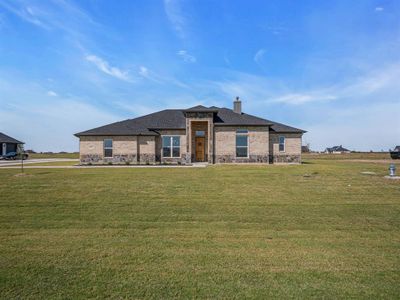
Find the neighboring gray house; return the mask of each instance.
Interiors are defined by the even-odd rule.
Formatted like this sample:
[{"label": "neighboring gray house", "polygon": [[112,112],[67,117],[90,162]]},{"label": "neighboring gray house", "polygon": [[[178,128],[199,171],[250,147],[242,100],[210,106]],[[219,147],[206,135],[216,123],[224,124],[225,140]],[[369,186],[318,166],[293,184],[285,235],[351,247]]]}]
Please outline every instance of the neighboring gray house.
[{"label": "neighboring gray house", "polygon": [[400,159],[400,145],[399,145],[394,148],[395,149],[390,151],[390,155],[392,159]]},{"label": "neighboring gray house", "polygon": [[303,130],[247,114],[241,111],[241,101],[237,98],[234,102],[234,109],[198,106],[186,109],[168,109],[133,119],[125,120],[75,134],[80,140],[80,159],[82,164],[125,163],[151,164],[158,163],[168,163],[189,164],[195,162],[222,163],[266,163],[281,162],[288,163],[292,162],[301,163],[301,149]]},{"label": "neighboring gray house", "polygon": [[0,132],[0,140],[1,150],[0,154],[2,155],[6,155],[8,153],[13,152],[17,152],[18,146],[18,145],[23,144],[25,143],[20,141],[19,141],[5,134]]},{"label": "neighboring gray house", "polygon": [[341,145],[339,146],[335,146],[330,148],[326,148],[325,153],[339,154],[344,153],[350,153],[351,151],[345,148]]}]

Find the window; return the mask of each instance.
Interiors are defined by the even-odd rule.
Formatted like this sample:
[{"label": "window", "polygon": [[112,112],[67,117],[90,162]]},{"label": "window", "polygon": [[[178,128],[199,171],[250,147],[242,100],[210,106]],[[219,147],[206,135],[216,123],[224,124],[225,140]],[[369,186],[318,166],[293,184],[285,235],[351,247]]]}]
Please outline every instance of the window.
[{"label": "window", "polygon": [[279,150],[280,152],[284,152],[285,150],[285,138],[284,136],[280,136],[279,139]]},{"label": "window", "polygon": [[195,132],[195,136],[200,137],[204,137],[205,135],[205,131],[201,130],[203,131],[197,131]]},{"label": "window", "polygon": [[103,144],[104,152],[104,157],[113,157],[113,140],[111,139],[105,139]]},{"label": "window", "polygon": [[236,157],[248,157],[248,130],[242,129],[238,129],[236,132]]},{"label": "window", "polygon": [[180,137],[178,136],[163,136],[162,139],[162,149],[163,157],[180,157]]}]

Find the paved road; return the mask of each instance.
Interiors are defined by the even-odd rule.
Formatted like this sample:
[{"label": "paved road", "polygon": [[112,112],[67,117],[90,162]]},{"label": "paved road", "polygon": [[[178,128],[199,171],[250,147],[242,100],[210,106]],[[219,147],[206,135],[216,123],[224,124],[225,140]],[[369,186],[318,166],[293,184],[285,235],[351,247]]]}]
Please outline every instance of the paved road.
[{"label": "paved road", "polygon": [[[70,161],[77,162],[78,164],[79,160],[77,159],[57,158],[50,158],[46,159],[29,159],[24,161],[24,165],[35,163],[39,163],[58,162],[63,162]],[[19,166],[21,163],[21,161],[19,160],[0,160],[0,167],[15,166]]]}]

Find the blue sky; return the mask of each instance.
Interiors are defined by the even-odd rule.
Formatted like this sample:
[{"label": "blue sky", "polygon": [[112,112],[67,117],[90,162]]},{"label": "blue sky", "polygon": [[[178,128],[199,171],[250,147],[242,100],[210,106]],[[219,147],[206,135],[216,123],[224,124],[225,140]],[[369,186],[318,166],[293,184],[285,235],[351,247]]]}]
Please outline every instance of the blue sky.
[{"label": "blue sky", "polygon": [[315,150],[338,144],[357,150],[387,150],[400,142],[400,1],[371,0],[349,1],[252,1],[170,0],[124,1],[92,0],[83,1],[59,0],[48,1],[0,0],[0,131],[25,141],[26,148],[38,151],[78,151],[78,142],[73,133],[166,108],[184,108],[199,104],[232,107],[233,98],[239,95],[243,102],[243,111],[307,130],[302,143],[310,143]]}]

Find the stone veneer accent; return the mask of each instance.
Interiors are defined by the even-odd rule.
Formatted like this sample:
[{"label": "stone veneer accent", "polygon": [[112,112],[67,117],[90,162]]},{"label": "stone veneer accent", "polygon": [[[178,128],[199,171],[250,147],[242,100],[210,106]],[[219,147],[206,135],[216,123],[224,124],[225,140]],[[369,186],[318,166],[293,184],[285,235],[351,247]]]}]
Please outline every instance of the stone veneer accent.
[{"label": "stone veneer accent", "polygon": [[[83,164],[140,164],[155,164],[155,136],[80,136],[80,162]],[[103,140],[109,138],[113,139],[113,157],[104,157],[103,148]]]},{"label": "stone veneer accent", "polygon": [[[187,121],[188,129],[192,122],[207,121],[201,124],[207,132],[206,141],[207,139],[206,156],[208,163],[301,163],[301,133],[278,133],[270,132],[268,126],[215,126],[211,124],[211,119],[209,114],[191,114]],[[157,163],[166,164],[190,164],[193,160],[189,151],[194,151],[192,142],[188,143],[187,138],[191,140],[194,136],[194,130],[185,131],[184,129],[159,131],[160,136],[80,136],[80,159],[82,164],[153,164]],[[176,158],[162,157],[161,135],[179,135],[181,143],[180,150],[180,157]],[[236,129],[249,129],[249,158],[236,158]],[[113,138],[113,157],[109,158],[103,158],[103,141],[107,138]],[[279,136],[285,136],[285,152],[279,152]],[[211,155],[215,150],[215,156]]]},{"label": "stone veneer accent", "polygon": [[[156,162],[159,162],[163,164],[187,164],[186,159],[187,161],[186,154],[186,133],[184,129],[172,129],[168,130],[160,130],[157,132],[161,135],[156,137]],[[180,157],[163,157],[162,154],[162,136],[167,136],[165,135],[179,136],[180,138]]]},{"label": "stone veneer accent", "polygon": [[[269,148],[268,144],[269,140],[269,126],[215,126],[215,163],[269,163]],[[248,129],[248,145],[249,157],[245,158],[240,158],[236,157],[236,129]]]},{"label": "stone veneer accent", "polygon": [[232,155],[216,155],[215,157],[216,163],[268,163],[269,161],[269,156],[263,155],[250,155],[249,158],[238,158]]},{"label": "stone veneer accent", "polygon": [[[302,133],[270,133],[269,143],[270,153],[270,163],[301,163],[301,155]],[[285,139],[285,151],[281,152],[279,150],[279,137],[284,135]]]},{"label": "stone veneer accent", "polygon": [[270,158],[272,163],[301,163],[301,155],[296,155],[292,154],[290,155],[274,155]]}]

